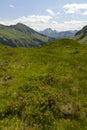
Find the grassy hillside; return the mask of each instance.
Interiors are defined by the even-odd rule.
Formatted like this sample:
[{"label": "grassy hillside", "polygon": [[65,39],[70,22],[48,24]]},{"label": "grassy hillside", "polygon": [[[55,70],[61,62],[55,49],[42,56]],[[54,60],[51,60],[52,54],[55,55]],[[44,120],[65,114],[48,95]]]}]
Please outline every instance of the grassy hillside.
[{"label": "grassy hillside", "polygon": [[87,45],[81,45],[75,41],[66,39],[61,39],[63,40],[56,41],[48,44],[42,47],[36,48],[11,48],[7,46],[0,45],[0,129],[3,130],[87,130]]},{"label": "grassy hillside", "polygon": [[35,47],[40,46],[48,42],[53,40],[54,39],[45,36],[38,33],[32,29],[28,27],[27,26],[20,23],[17,24],[12,26],[8,26],[0,25],[0,43],[14,47]]},{"label": "grassy hillside", "polygon": [[84,26],[81,30],[77,32],[74,38],[75,39],[79,41],[79,42],[83,44],[87,44],[87,26]]}]

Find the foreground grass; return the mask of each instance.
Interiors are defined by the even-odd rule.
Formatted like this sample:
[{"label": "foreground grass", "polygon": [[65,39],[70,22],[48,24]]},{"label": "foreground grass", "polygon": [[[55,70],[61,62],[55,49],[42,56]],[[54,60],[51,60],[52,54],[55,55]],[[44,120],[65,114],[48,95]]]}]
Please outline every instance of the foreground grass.
[{"label": "foreground grass", "polygon": [[17,48],[15,49],[1,45],[0,46],[0,125],[0,129],[3,130],[60,130],[87,130],[87,45],[81,45],[72,40],[64,39],[49,44],[39,48]]}]

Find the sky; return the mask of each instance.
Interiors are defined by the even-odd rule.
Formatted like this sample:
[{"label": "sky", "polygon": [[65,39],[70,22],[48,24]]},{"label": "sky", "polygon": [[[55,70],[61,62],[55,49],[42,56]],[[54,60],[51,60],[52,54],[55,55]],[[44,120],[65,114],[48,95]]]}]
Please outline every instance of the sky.
[{"label": "sky", "polygon": [[78,30],[82,28],[83,26],[87,25],[87,0],[0,0],[0,24],[8,25],[12,25],[20,22],[36,30],[36,31],[40,31],[45,29],[47,28],[51,28],[54,30],[60,31],[71,30]]}]

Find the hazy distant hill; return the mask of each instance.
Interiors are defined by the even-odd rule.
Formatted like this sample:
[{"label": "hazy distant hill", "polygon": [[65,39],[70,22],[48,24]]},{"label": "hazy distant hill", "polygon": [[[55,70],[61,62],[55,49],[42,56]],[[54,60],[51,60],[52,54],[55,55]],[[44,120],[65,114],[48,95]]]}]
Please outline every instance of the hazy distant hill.
[{"label": "hazy distant hill", "polygon": [[27,26],[23,24],[19,23],[18,24],[10,26],[8,26],[0,25],[0,43],[14,47],[34,47],[42,45],[48,42],[53,40],[53,39],[46,36],[40,34]]},{"label": "hazy distant hill", "polygon": [[87,25],[85,26],[81,29],[81,30],[77,32],[74,38],[75,39],[79,41],[80,43],[84,43],[87,44]]},{"label": "hazy distant hill", "polygon": [[75,34],[77,31],[78,30],[71,31],[73,30],[69,31],[63,31],[59,32],[55,30],[50,29],[52,28],[48,28],[42,31],[40,31],[40,33],[48,36],[53,37],[57,39],[66,38],[72,38]]}]

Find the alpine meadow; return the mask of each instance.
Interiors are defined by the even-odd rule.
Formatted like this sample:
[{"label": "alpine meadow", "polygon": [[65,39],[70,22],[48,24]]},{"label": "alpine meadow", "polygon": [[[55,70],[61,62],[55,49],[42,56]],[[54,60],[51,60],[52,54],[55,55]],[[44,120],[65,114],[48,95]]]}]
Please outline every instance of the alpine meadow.
[{"label": "alpine meadow", "polygon": [[15,0],[8,0],[6,1],[1,2],[0,15],[0,130],[87,130],[87,22],[86,18],[87,12],[87,2],[79,0],[61,1],[57,0],[43,1],[37,0],[34,6],[34,0],[19,1]]}]

